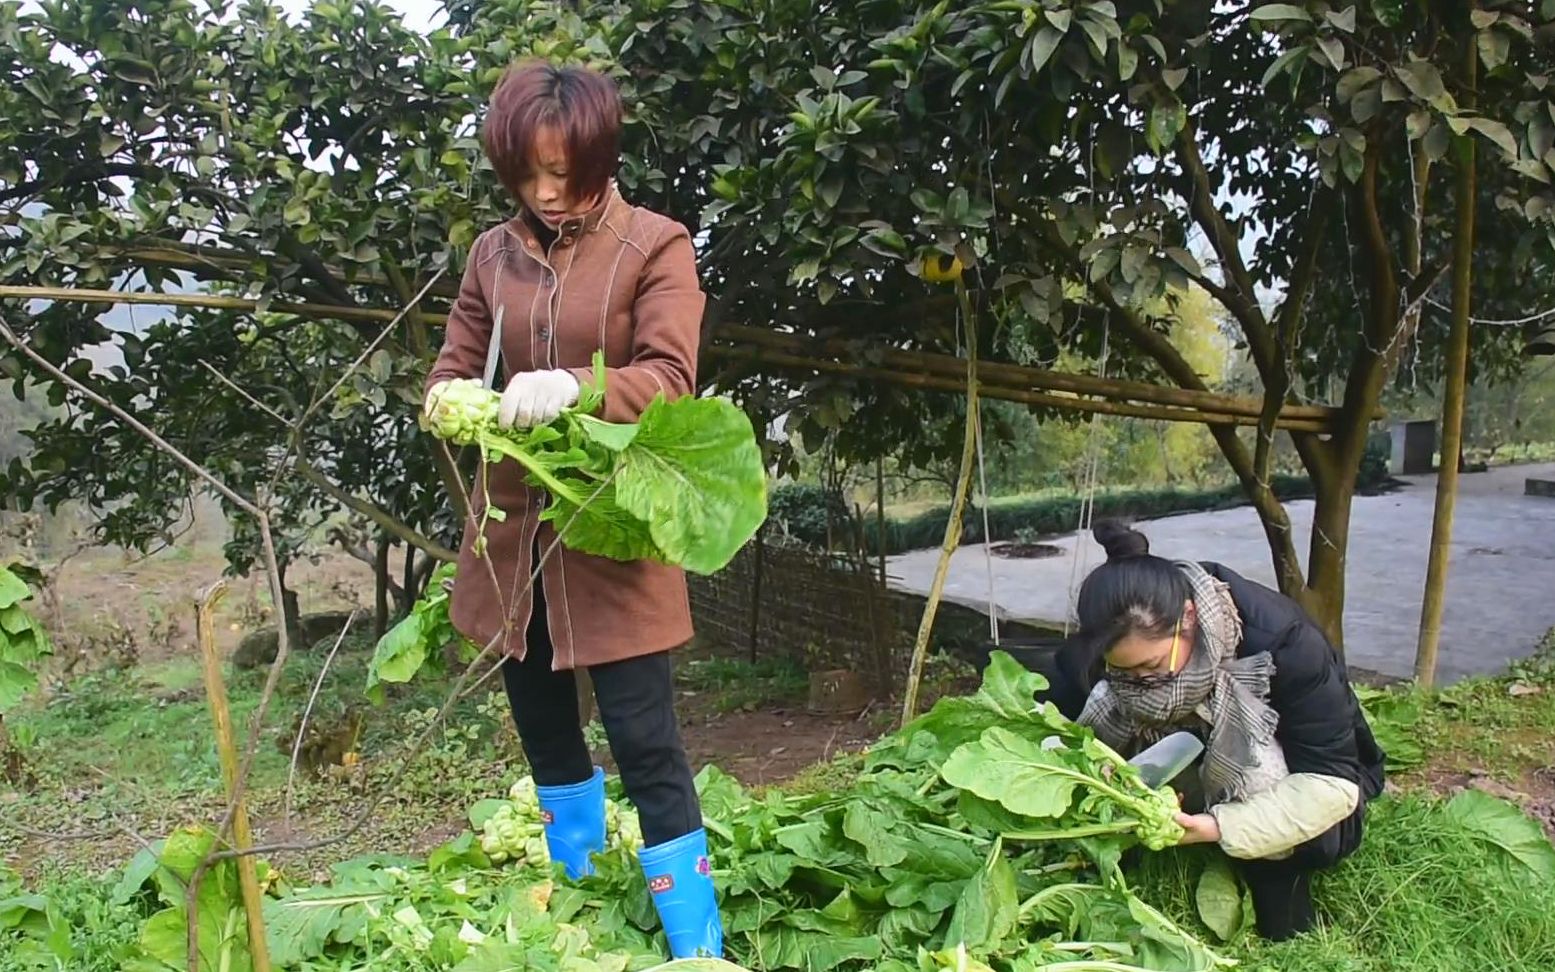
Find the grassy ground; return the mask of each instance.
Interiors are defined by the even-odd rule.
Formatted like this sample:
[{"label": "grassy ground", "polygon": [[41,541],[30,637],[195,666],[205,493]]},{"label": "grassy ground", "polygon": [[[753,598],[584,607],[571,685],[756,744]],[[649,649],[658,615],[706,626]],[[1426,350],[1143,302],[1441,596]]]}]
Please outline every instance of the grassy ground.
[{"label": "grassy ground", "polygon": [[[1555,827],[1555,648],[1504,678],[1470,681],[1435,696],[1367,692],[1367,704],[1384,743],[1400,764],[1391,777],[1394,794],[1376,806],[1362,851],[1323,879],[1318,892],[1328,927],[1295,943],[1266,947],[1245,933],[1225,946],[1251,968],[1297,972],[1555,968],[1555,897],[1487,871],[1485,849],[1447,826],[1435,799],[1467,786],[1507,796]],[[33,779],[0,792],[0,899],[23,889],[47,891],[69,915],[81,972],[111,969],[116,945],[135,935],[134,916],[103,897],[116,872],[140,846],[182,824],[214,818],[222,803],[200,672],[187,657],[177,657],[74,679],[68,689],[6,721]],[[345,646],[326,678],[312,717],[324,740],[360,753],[358,765],[300,772],[287,813],[291,731],[323,666],[324,652],[299,653],[280,685],[255,766],[253,813],[258,840],[306,841],[339,834],[363,813],[366,800],[407,760],[406,777],[351,838],[278,861],[290,875],[303,881],[320,879],[332,862],[367,853],[423,853],[460,832],[468,805],[500,791],[523,770],[502,697],[483,689],[458,704],[448,728],[413,759],[407,747],[447,687],[429,682],[398,691],[379,709],[360,697],[369,645],[359,638]],[[805,674],[792,664],[686,657],[679,666],[683,728],[694,761],[730,766],[747,782],[809,790],[836,789],[857,772],[857,749],[884,728],[890,716],[828,721],[801,712]],[[1206,854],[1170,853],[1150,857],[1137,876],[1151,901],[1196,926],[1193,891]],[[230,686],[235,719],[243,727],[258,700],[262,672],[235,673]],[[964,673],[945,665],[934,692],[964,684]],[[91,840],[50,840],[39,833],[93,833]],[[604,742],[596,725],[590,737],[608,766]],[[0,972],[32,967],[0,960]]]}]

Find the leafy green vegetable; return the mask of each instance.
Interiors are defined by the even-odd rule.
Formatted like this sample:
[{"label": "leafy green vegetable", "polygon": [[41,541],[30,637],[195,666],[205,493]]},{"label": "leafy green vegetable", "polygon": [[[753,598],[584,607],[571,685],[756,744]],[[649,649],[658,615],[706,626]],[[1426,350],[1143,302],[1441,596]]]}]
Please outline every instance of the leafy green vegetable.
[{"label": "leafy green vegetable", "polygon": [[365,692],[374,702],[382,703],[384,699],[383,683],[406,683],[430,663],[434,673],[441,668],[442,648],[457,643],[466,662],[479,653],[476,647],[458,634],[449,617],[450,594],[446,584],[454,577],[455,564],[443,564],[436,569],[429,580],[426,594],[413,605],[410,613],[380,638],[370,662]]},{"label": "leafy green vegetable", "polygon": [[[425,420],[432,434],[460,444],[478,444],[489,461],[512,460],[525,469],[527,482],[550,493],[551,501],[541,518],[555,524],[568,548],[617,560],[653,559],[705,575],[721,570],[757,531],[766,516],[767,476],[749,417],[723,398],[654,398],[635,423],[608,423],[590,415],[604,402],[603,355],[595,353],[594,381],[580,389],[579,403],[548,425],[530,429],[501,429],[496,423],[497,394],[478,382],[452,381]],[[483,515],[500,518],[500,512],[489,510]]]},{"label": "leafy green vegetable", "polygon": [[1379,745],[1385,753],[1389,770],[1406,770],[1423,764],[1427,757],[1416,730],[1423,714],[1421,698],[1413,692],[1375,688],[1357,684],[1354,688],[1370,727]]},{"label": "leafy green vegetable", "polygon": [[1455,796],[1446,806],[1447,814],[1477,840],[1496,847],[1505,852],[1508,864],[1547,884],[1555,884],[1555,848],[1539,824],[1527,816],[1516,806],[1476,789],[1467,789]]},{"label": "leafy green vegetable", "polygon": [[1177,802],[1169,787],[1153,790],[1143,784],[1138,772],[1085,728],[1065,720],[1050,704],[1037,705],[1033,696],[1046,682],[1025,670],[1006,653],[994,651],[980,691],[970,698],[942,700],[928,713],[901,730],[909,742],[882,745],[873,756],[874,766],[944,761],[940,772],[947,783],[966,793],[958,803],[965,819],[1023,840],[1070,839],[1132,833],[1153,850],[1174,845],[1183,833],[1176,823]]},{"label": "leafy green vegetable", "polygon": [[0,717],[13,708],[38,686],[38,677],[34,667],[37,661],[53,652],[51,643],[42,627],[22,605],[34,596],[17,565],[0,565]]},{"label": "leafy green vegetable", "polygon": [[1002,841],[995,840],[987,862],[965,886],[952,916],[945,941],[978,951],[996,947],[1004,941],[1015,928],[1019,912],[1015,874],[1003,852]]},{"label": "leafy green vegetable", "polygon": [[1227,860],[1220,854],[1210,859],[1198,882],[1195,898],[1200,919],[1223,941],[1229,941],[1242,926],[1244,918],[1240,888]]}]

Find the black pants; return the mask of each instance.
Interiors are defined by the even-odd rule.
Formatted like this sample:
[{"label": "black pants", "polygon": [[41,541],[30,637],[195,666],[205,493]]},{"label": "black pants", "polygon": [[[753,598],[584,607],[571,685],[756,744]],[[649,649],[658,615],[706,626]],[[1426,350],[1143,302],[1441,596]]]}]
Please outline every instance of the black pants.
[{"label": "black pants", "polygon": [[[699,803],[674,714],[671,669],[668,654],[658,652],[589,668],[598,709],[625,791],[638,812],[645,846],[656,846],[702,827]],[[552,671],[553,652],[542,587],[536,580],[534,610],[527,632],[527,652],[522,662],[509,657],[503,664],[504,683],[520,740],[537,786],[559,786],[582,782],[593,774],[593,761],[582,732],[573,671]]]},{"label": "black pants", "polygon": [[1312,877],[1316,871],[1332,866],[1352,853],[1361,843],[1367,802],[1363,799],[1353,814],[1324,833],[1296,847],[1287,859],[1237,861],[1242,877],[1251,891],[1259,936],[1271,941],[1281,941],[1310,930],[1315,923],[1316,917],[1311,892]]}]

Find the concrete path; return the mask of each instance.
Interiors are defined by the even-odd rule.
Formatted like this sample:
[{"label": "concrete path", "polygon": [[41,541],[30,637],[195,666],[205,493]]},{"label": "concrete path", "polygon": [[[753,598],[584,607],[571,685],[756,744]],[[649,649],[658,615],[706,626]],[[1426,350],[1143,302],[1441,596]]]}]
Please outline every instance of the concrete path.
[{"label": "concrete path", "polygon": [[[1500,468],[1460,477],[1438,675],[1443,684],[1472,675],[1498,673],[1511,661],[1530,654],[1555,622],[1555,499],[1523,496],[1525,478],[1555,478],[1555,464]],[[1345,620],[1346,658],[1355,666],[1398,677],[1412,676],[1434,500],[1435,476],[1407,477],[1407,486],[1387,495],[1356,498],[1351,527]],[[1057,624],[1070,615],[1079,580],[1105,557],[1087,533],[1076,556],[1074,534],[1048,541],[1066,550],[1065,556],[1036,560],[989,557],[982,545],[964,547],[954,555],[945,596],[981,610],[987,610],[991,564],[994,598],[1001,616]],[[1275,584],[1269,551],[1254,511],[1246,508],[1170,517],[1142,524],[1154,552],[1169,557],[1217,561],[1261,583]],[[932,583],[938,550],[920,550],[887,560],[892,586],[925,594]],[[1297,535],[1297,547],[1305,563],[1313,506],[1309,500],[1286,504]]]}]

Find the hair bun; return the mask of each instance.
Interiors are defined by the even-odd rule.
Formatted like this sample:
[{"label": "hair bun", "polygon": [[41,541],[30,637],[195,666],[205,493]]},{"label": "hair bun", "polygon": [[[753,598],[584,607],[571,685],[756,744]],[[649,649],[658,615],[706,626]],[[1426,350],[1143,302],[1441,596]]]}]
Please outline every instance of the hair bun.
[{"label": "hair bun", "polygon": [[1105,519],[1094,524],[1092,531],[1095,539],[1104,549],[1109,561],[1114,561],[1149,555],[1150,550],[1148,538],[1121,521],[1114,519]]}]

